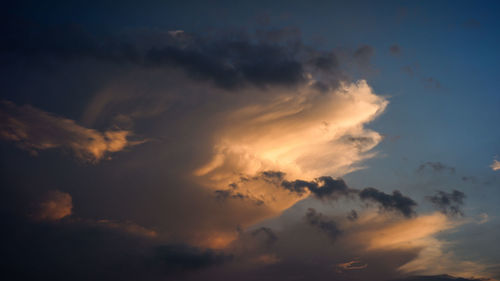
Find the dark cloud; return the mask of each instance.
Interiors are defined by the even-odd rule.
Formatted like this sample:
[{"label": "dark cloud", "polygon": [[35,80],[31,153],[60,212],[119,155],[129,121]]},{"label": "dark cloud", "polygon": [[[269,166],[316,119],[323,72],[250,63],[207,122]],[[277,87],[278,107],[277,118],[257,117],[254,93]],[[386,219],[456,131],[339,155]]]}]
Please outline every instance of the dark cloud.
[{"label": "dark cloud", "polygon": [[398,211],[406,217],[413,217],[416,213],[414,209],[417,205],[415,201],[410,198],[403,195],[398,191],[393,191],[392,195],[382,192],[372,187],[368,187],[360,191],[359,195],[362,200],[370,200],[379,203],[381,208],[388,211]]},{"label": "dark cloud", "polygon": [[[191,78],[210,81],[225,89],[232,89],[248,85],[263,87],[270,85],[293,86],[305,81],[306,68],[312,67],[330,74],[329,82],[333,88],[338,86],[340,77],[335,78],[332,74],[339,75],[339,66],[334,53],[314,51],[302,44],[300,30],[296,28],[265,29],[257,30],[253,36],[243,32],[237,36],[230,34],[200,36],[179,30],[163,32],[151,35],[153,39],[145,43],[132,36],[97,36],[76,25],[65,25],[47,26],[24,20],[8,17],[7,24],[2,25],[3,43],[0,49],[0,54],[9,58],[8,62],[26,58],[33,62],[40,58],[54,58],[62,60],[75,60],[90,59],[124,65],[136,65],[147,68],[178,68],[186,72]],[[353,55],[361,62],[368,61],[372,52],[371,47],[363,46]]]},{"label": "dark cloud", "polygon": [[266,181],[272,183],[278,184],[284,180],[286,174],[280,171],[263,171],[260,176]]},{"label": "dark cloud", "polygon": [[316,210],[312,208],[309,208],[306,214],[305,218],[307,223],[317,228],[326,234],[330,238],[335,241],[342,232],[339,228],[337,223],[333,220],[327,217],[320,213],[316,212]]},{"label": "dark cloud", "polygon": [[[252,201],[255,205],[259,206],[264,204],[264,201],[253,198],[249,196],[236,191],[233,190],[235,189],[229,189],[225,190],[215,190],[214,192],[217,200],[224,201],[228,199],[233,199],[248,200]],[[233,182],[231,185],[235,185]]]},{"label": "dark cloud", "polygon": [[435,195],[431,196],[427,196],[426,199],[430,201],[435,207],[443,213],[448,215],[455,216],[459,215],[460,216],[464,216],[464,211],[460,208],[463,206],[466,196],[462,191],[454,190],[450,193],[442,191],[438,191]]},{"label": "dark cloud", "polygon": [[2,232],[2,241],[0,245],[2,252],[1,262],[4,276],[10,276],[17,280],[29,280],[33,279],[46,280],[157,280],[182,274],[222,264],[231,260],[233,256],[209,249],[203,249],[181,244],[164,244],[150,237],[131,232],[126,228],[120,228],[99,222],[78,219],[53,222],[36,222],[13,216],[2,213],[1,216],[4,228]]},{"label": "dark cloud", "polygon": [[454,167],[451,167],[440,162],[427,162],[422,164],[418,167],[417,172],[421,173],[425,171],[427,168],[431,169],[431,171],[438,173],[447,172],[451,174],[455,174],[456,171]]},{"label": "dark cloud", "polygon": [[302,193],[308,190],[315,196],[319,198],[336,198],[342,195],[347,195],[352,192],[346,184],[343,179],[335,179],[329,176],[318,177],[315,181],[305,181],[301,180],[289,181],[284,180],[281,184],[283,187],[293,192]]},{"label": "dark cloud", "polygon": [[311,58],[310,63],[312,65],[316,68],[323,71],[327,71],[328,72],[336,69],[339,67],[339,63],[338,59],[334,53],[326,53],[324,54],[319,54],[318,56]]},{"label": "dark cloud", "polygon": [[259,86],[266,86],[271,84],[284,85],[294,85],[304,80],[302,63],[293,58],[293,54],[283,47],[272,45],[262,44],[258,45],[243,41],[220,41],[201,46],[197,45],[183,48],[175,46],[168,46],[161,48],[156,48],[149,51],[146,56],[146,60],[156,66],[169,65],[183,68],[192,78],[213,80],[216,85],[225,88],[233,88],[242,85],[247,82]]}]

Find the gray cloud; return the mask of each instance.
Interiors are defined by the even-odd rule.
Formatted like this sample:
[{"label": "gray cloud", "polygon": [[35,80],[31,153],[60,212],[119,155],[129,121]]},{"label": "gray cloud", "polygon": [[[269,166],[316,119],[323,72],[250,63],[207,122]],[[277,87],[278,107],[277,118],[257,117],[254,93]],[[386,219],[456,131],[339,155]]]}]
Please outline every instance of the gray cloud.
[{"label": "gray cloud", "polygon": [[308,224],[317,228],[323,232],[334,241],[335,241],[342,232],[335,221],[331,219],[324,216],[323,214],[316,212],[316,210],[312,208],[309,208],[306,214],[305,218]]},{"label": "gray cloud", "polygon": [[309,190],[312,194],[319,198],[335,198],[342,195],[346,195],[352,192],[346,184],[342,179],[335,179],[328,176],[324,176],[319,178],[314,181],[310,181],[296,180],[291,182],[286,180],[281,183],[282,186],[287,189],[294,192],[301,193],[305,192],[305,190]]},{"label": "gray cloud", "polygon": [[[33,61],[40,58],[56,58],[62,60],[71,60],[91,59],[125,66],[134,65],[145,68],[174,68],[181,69],[194,79],[207,80],[224,89],[232,89],[248,85],[263,87],[270,85],[292,86],[305,82],[306,69],[313,67],[320,71],[329,72],[331,85],[337,88],[340,77],[333,77],[332,74],[340,74],[339,66],[333,53],[316,51],[302,44],[300,30],[296,28],[261,29],[252,34],[243,31],[240,35],[230,34],[208,35],[200,36],[179,30],[148,34],[155,38],[145,43],[132,36],[110,37],[96,36],[77,25],[65,25],[47,26],[10,17],[1,30],[4,38],[0,53],[10,56],[29,58]],[[361,62],[368,60],[372,52],[371,47],[364,46],[355,52],[354,57]]]},{"label": "gray cloud", "polygon": [[359,195],[362,200],[370,200],[379,203],[383,210],[393,211],[397,211],[407,217],[413,217],[416,213],[414,208],[418,204],[410,198],[403,195],[398,190],[394,191],[392,195],[382,192],[372,187],[368,187],[360,191]]},{"label": "gray cloud", "polygon": [[464,211],[460,208],[463,206],[466,196],[462,191],[454,190],[450,193],[442,191],[438,191],[435,195],[431,196],[427,196],[426,199],[430,201],[435,207],[443,213],[448,215],[455,216],[459,215],[460,216],[464,216]]}]

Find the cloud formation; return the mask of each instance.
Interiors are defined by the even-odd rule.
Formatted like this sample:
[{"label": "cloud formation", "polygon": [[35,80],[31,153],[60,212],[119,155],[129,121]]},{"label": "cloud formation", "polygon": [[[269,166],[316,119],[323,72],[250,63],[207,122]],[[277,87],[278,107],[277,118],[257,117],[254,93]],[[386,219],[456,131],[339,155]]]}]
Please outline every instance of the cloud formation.
[{"label": "cloud formation", "polygon": [[127,138],[131,135],[131,132],[126,130],[109,130],[101,133],[95,130],[83,127],[79,125],[74,121],[63,117],[57,116],[33,107],[29,105],[18,106],[11,102],[2,101],[0,111],[0,138],[7,141],[13,142],[22,149],[26,150],[35,155],[41,150],[56,148],[61,148],[70,150],[77,158],[86,162],[94,163],[98,162],[111,153],[120,151],[127,147],[141,143],[143,141],[131,141]]},{"label": "cloud formation", "polygon": [[407,217],[411,217],[416,214],[414,208],[417,204],[414,200],[401,194],[401,191],[393,191],[392,195],[383,192],[371,187],[367,187],[360,191],[359,195],[362,200],[370,200],[376,202],[380,204],[381,209],[389,211],[395,210]]},{"label": "cloud formation", "polygon": [[427,196],[426,199],[428,200],[438,209],[444,214],[448,214],[452,216],[464,216],[464,213],[461,207],[464,203],[465,195],[462,191],[454,190],[450,193],[442,191],[438,191],[435,195],[431,196]]},{"label": "cloud formation", "polygon": [[337,225],[335,221],[326,217],[322,213],[317,213],[315,209],[309,208],[306,214],[305,218],[308,224],[317,228],[323,232],[334,241],[342,232]]}]

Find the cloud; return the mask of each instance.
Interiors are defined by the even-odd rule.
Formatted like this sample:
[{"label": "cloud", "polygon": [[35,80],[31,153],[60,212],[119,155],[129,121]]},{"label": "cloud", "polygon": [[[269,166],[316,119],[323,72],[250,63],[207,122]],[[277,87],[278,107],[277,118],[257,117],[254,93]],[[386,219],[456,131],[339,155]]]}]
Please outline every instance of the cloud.
[{"label": "cloud", "polygon": [[326,217],[322,213],[317,213],[315,209],[309,208],[306,214],[305,218],[308,224],[317,228],[323,232],[334,241],[342,232],[335,221]]},{"label": "cloud", "polygon": [[[77,206],[85,215],[118,219],[62,219],[57,223],[8,222],[8,229],[28,229],[19,234],[7,233],[7,266],[25,279],[159,280],[164,279],[201,280],[274,280],[278,279],[327,280],[382,280],[411,273],[419,267],[415,260],[436,262],[432,250],[439,249],[438,256],[447,261],[441,272],[452,272],[451,262],[464,266],[446,252],[446,242],[433,237],[438,233],[454,227],[443,214],[414,217],[414,201],[398,192],[387,194],[380,190],[349,188],[340,176],[364,168],[363,161],[377,156],[375,149],[383,137],[366,126],[386,110],[388,99],[375,93],[366,81],[350,81],[341,70],[342,58],[335,52],[324,52],[305,46],[295,38],[296,30],[269,30],[254,37],[238,34],[233,37],[198,36],[182,30],[140,32],[152,42],[126,42],[109,38],[88,38],[77,30],[47,32],[20,26],[21,30],[4,48],[15,58],[21,57],[33,65],[45,59],[55,62],[54,67],[63,72],[70,66],[89,65],[91,78],[98,67],[113,65],[116,73],[105,72],[103,86],[92,90],[80,123],[28,106],[12,106],[6,112],[22,121],[10,125],[21,124],[38,133],[6,138],[32,152],[55,147],[68,150],[84,161],[97,162],[134,144],[131,128],[158,141],[137,153],[126,153],[127,161],[115,161],[87,169],[61,168],[59,161],[20,181],[27,186],[34,181],[72,181],[80,200],[91,200],[92,204]],[[268,223],[283,211],[313,201],[314,211],[304,210],[278,227]],[[116,136],[92,129],[115,123],[128,124]],[[355,54],[356,63],[369,63],[374,50],[360,47]],[[372,206],[401,213],[408,217],[394,216],[394,212],[375,212]],[[341,263],[345,269],[367,266],[361,270],[335,271]],[[56,128],[49,134],[38,132],[41,127]],[[9,181],[20,173],[6,174]],[[361,205],[359,199],[376,203]],[[319,209],[322,203],[330,208]],[[20,171],[7,166],[8,171]]]},{"label": "cloud", "polygon": [[[258,29],[253,35],[246,32],[226,34],[206,34],[202,36],[181,30],[160,31],[156,30],[144,30],[139,34],[127,34],[120,36],[99,36],[85,30],[82,26],[61,24],[50,26],[29,21],[24,21],[14,17],[8,17],[2,31],[5,37],[2,53],[30,58],[34,61],[45,58],[53,58],[65,61],[92,59],[97,61],[125,66],[134,65],[144,69],[167,68],[175,68],[184,72],[193,79],[211,81],[217,86],[229,90],[251,85],[262,87],[273,85],[295,85],[306,81],[305,77],[308,60],[314,60],[314,54],[300,42],[300,29],[288,27],[276,29]],[[361,59],[366,59],[363,49],[357,56]],[[289,46],[292,40],[294,47]],[[151,40],[143,40],[149,36]],[[307,59],[302,61],[304,54]]]},{"label": "cloud", "polygon": [[449,193],[442,191],[438,191],[436,195],[431,196],[427,196],[426,199],[428,200],[438,209],[444,214],[448,214],[452,216],[464,216],[464,213],[461,207],[464,203],[464,199],[467,198],[463,192],[457,190],[453,190],[453,192]]},{"label": "cloud", "polygon": [[291,182],[285,180],[281,182],[281,186],[293,192],[303,193],[307,190],[312,194],[318,198],[335,198],[342,195],[348,195],[351,191],[344,181],[345,180],[339,179],[334,179],[328,176],[324,176],[318,178],[313,181],[296,180]]},{"label": "cloud", "polygon": [[132,132],[125,130],[109,130],[101,133],[95,130],[80,126],[75,121],[46,112],[28,105],[18,106],[11,102],[2,101],[0,111],[0,139],[13,142],[22,149],[27,150],[35,155],[41,150],[57,148],[69,149],[77,158],[86,162],[94,163],[98,162],[111,153],[120,151],[127,147],[142,143],[144,141],[134,141],[128,140]]},{"label": "cloud", "polygon": [[[265,171],[280,171],[290,178],[300,178],[306,181],[311,181],[324,175],[331,175],[332,179],[324,178],[319,179],[317,189],[310,185],[308,191],[319,197],[324,197],[341,185],[334,187],[334,178],[362,168],[360,164],[363,160],[374,157],[376,153],[370,151],[383,139],[380,134],[364,128],[364,124],[370,122],[384,111],[388,101],[374,94],[364,80],[355,84],[345,85],[341,90],[322,92],[315,90],[312,85],[297,88],[296,90],[268,89],[268,96],[260,98],[260,93],[241,93],[255,96],[242,107],[233,106],[210,137],[214,140],[212,148],[213,156],[207,163],[196,170],[195,174],[206,186],[215,190],[239,181],[241,177],[251,178]],[[292,205],[307,194],[289,194],[277,189],[266,188],[271,183],[253,182],[238,184],[238,192],[263,201],[278,213]],[[359,140],[364,141],[348,141],[348,139]]]},{"label": "cloud", "polygon": [[57,221],[71,215],[73,206],[72,202],[72,198],[70,194],[63,192],[55,190],[51,190],[44,195],[42,200],[37,207],[33,216],[35,219],[45,221]]},{"label": "cloud", "polygon": [[500,161],[499,161],[495,159],[491,165],[490,166],[493,171],[495,171],[500,170]]},{"label": "cloud", "polygon": [[448,166],[440,162],[427,162],[422,164],[418,167],[417,172],[421,173],[424,172],[428,167],[432,171],[437,173],[448,172],[451,174],[455,174],[455,168],[453,167]]},{"label": "cloud", "polygon": [[394,191],[392,195],[382,192],[372,187],[368,187],[360,191],[359,195],[362,200],[370,200],[379,203],[381,208],[384,210],[393,211],[391,210],[397,211],[407,217],[411,217],[416,214],[414,208],[417,204],[415,201],[408,197],[404,196],[398,191]]}]

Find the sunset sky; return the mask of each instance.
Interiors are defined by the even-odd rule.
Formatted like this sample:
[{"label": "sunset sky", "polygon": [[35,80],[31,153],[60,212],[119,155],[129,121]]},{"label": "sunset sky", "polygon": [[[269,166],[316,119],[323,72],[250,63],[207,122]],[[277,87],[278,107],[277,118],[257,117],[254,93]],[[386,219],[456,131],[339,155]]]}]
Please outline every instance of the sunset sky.
[{"label": "sunset sky", "polygon": [[204,281],[214,280],[453,281],[500,280],[500,96],[497,85],[500,61],[500,2],[491,1],[154,1],[12,1],[1,8],[0,81],[0,217],[3,221],[1,247],[2,274],[10,280],[134,280],[153,281],[167,280]]}]

